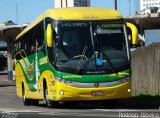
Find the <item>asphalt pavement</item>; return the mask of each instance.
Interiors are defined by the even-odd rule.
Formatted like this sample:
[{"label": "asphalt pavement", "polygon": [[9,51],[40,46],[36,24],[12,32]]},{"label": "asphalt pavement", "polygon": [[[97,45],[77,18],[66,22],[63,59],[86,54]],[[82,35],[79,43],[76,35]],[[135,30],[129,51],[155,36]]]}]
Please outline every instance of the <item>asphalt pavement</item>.
[{"label": "asphalt pavement", "polygon": [[59,107],[50,109],[45,106],[45,102],[43,101],[42,100],[38,106],[24,106],[22,102],[22,99],[17,97],[16,93],[15,82],[13,81],[2,81],[4,82],[0,82],[0,118],[30,118],[28,117],[35,118],[64,118],[62,117],[69,118],[82,118],[80,117],[87,118],[122,118],[126,117],[133,118],[137,117],[138,118],[140,117],[145,118],[160,118],[160,97],[158,96],[152,96],[146,95],[134,97],[127,99],[118,100],[118,103],[116,108],[112,109],[106,109],[102,106],[98,104],[82,103],[81,103],[76,107],[75,108]]}]

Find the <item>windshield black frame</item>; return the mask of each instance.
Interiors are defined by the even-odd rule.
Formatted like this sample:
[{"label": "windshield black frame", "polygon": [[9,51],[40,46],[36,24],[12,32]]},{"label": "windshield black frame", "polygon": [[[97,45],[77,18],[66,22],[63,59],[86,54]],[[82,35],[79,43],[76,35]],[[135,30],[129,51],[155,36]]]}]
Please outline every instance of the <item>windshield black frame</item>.
[{"label": "windshield black frame", "polygon": [[[116,66],[116,71],[120,71],[131,68],[130,67],[130,62],[129,57],[130,59],[128,41],[126,32],[125,25],[124,21],[110,21],[104,20],[106,21],[58,21],[54,22],[55,29],[57,34],[56,33],[56,38],[55,40],[57,52],[56,54],[57,56],[57,63],[56,65],[58,70],[61,71],[70,73],[83,74],[94,74],[94,73],[95,69],[97,71],[95,73],[104,74],[109,73],[113,73],[113,69],[112,67],[104,69],[101,65],[99,66],[96,65],[96,58],[97,54],[100,55],[99,51],[96,45],[97,45],[96,42],[97,38],[95,35],[94,28],[94,24],[100,23],[115,24],[119,24],[123,25],[123,31],[125,46],[125,52],[127,57],[127,61],[121,65],[117,66],[113,64],[112,66]],[[63,56],[61,61],[58,59],[61,54],[58,52],[59,44],[57,44],[60,39],[62,39],[61,37],[62,36],[62,31],[59,25],[61,23],[66,25],[63,27],[66,27],[65,31],[68,32],[68,30],[74,33],[77,29],[81,29],[83,31],[83,27],[85,30],[85,26],[88,31],[84,31],[81,35],[87,35],[87,36],[90,41],[89,40],[89,45],[84,45],[84,46],[81,50],[81,52],[79,58],[76,59],[69,57],[69,61],[70,60],[72,60],[72,62],[68,62],[69,64],[68,64],[69,66],[63,66],[63,63],[67,63],[68,59],[64,57]],[[70,66],[70,63],[74,64],[73,65],[77,64],[74,68],[71,66]],[[70,51],[68,51],[72,54],[74,52]],[[108,54],[106,52],[107,57],[108,57]],[[88,64],[91,62],[92,62],[92,64]],[[86,67],[89,65],[90,65],[90,67]],[[107,62],[108,64],[108,60],[106,59]],[[79,24],[79,28],[77,27]],[[106,56],[102,56],[104,57],[102,58],[106,57]],[[112,64],[112,60],[111,58],[111,62]],[[60,35],[58,34],[61,34],[61,36]],[[63,46],[65,46],[64,44]],[[103,55],[103,53],[101,54]],[[87,60],[86,58],[87,56]],[[91,31],[92,30],[94,31]],[[89,53],[91,54],[88,54]],[[103,62],[103,59],[102,60]],[[78,62],[75,62],[76,61]]]}]

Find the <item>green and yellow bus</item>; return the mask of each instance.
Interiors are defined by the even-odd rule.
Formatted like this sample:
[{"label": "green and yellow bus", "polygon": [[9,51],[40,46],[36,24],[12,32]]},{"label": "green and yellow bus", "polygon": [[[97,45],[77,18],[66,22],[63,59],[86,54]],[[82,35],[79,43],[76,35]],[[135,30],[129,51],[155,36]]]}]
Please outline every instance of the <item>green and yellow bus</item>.
[{"label": "green and yellow bus", "polygon": [[[75,8],[64,8],[50,9],[45,12],[30,24],[17,36],[15,45],[16,57],[16,64],[15,68],[16,78],[16,87],[17,95],[22,98],[24,105],[34,104],[37,105],[40,100],[45,100],[48,107],[51,107],[60,102],[89,101],[103,101],[104,106],[111,106],[115,105],[115,100],[118,99],[130,97],[131,91],[131,77],[130,56],[130,52],[126,28],[126,24],[121,14],[116,10],[101,8],[86,8],[79,7]],[[114,101],[112,102],[106,102],[108,101]]]}]

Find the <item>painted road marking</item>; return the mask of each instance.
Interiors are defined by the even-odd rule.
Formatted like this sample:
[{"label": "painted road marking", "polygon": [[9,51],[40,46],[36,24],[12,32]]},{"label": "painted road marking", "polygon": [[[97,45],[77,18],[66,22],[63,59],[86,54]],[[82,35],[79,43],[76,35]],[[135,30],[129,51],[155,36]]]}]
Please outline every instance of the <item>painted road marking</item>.
[{"label": "painted road marking", "polygon": [[105,111],[110,112],[160,112],[160,109],[93,109],[92,110],[104,111],[107,112]]},{"label": "painted road marking", "polygon": [[24,113],[31,112],[31,113],[34,112],[34,113],[37,112],[42,112],[44,111],[32,110],[25,110],[13,109],[0,109],[0,112],[26,112]]}]

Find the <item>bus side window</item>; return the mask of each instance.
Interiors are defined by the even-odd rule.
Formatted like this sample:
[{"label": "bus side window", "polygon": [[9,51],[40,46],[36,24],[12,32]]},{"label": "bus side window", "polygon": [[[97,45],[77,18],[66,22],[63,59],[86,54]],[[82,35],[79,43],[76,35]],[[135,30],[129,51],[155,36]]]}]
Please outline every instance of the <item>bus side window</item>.
[{"label": "bus side window", "polygon": [[39,51],[43,51],[41,52],[45,53],[45,49],[43,37],[39,36],[41,35],[36,35],[38,36],[36,40],[36,50]]},{"label": "bus side window", "polygon": [[34,31],[32,31],[31,34],[31,40],[30,44],[31,48],[30,49],[30,53],[33,54],[36,52],[36,36]]},{"label": "bus side window", "polygon": [[33,43],[31,46],[31,54],[34,54],[36,51],[35,45]]},{"label": "bus side window", "polygon": [[45,46],[44,37],[44,33],[43,22],[39,24],[36,28],[36,34],[35,32],[36,36],[35,35],[36,39],[36,51],[42,51],[45,55],[45,48],[44,44]]}]

